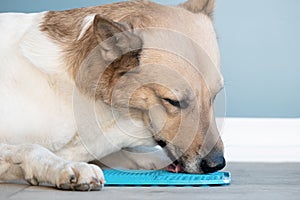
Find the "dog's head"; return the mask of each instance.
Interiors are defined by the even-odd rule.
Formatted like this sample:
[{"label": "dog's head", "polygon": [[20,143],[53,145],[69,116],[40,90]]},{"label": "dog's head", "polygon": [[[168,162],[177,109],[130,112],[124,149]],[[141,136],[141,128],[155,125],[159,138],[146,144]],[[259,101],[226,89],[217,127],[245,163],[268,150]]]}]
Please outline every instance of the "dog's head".
[{"label": "dog's head", "polygon": [[[100,43],[83,64],[83,74],[77,77],[77,85],[84,93],[92,95],[110,105],[116,110],[143,124],[144,128],[151,131],[152,137],[148,140],[154,140],[166,150],[170,158],[186,172],[191,173],[204,173],[216,171],[222,169],[225,165],[223,154],[223,145],[217,129],[214,117],[213,102],[216,95],[223,88],[223,79],[220,73],[219,65],[219,54],[216,36],[212,23],[212,15],[214,4],[214,0],[191,0],[177,7],[168,7],[146,2],[139,2],[139,4],[147,4],[148,8],[133,15],[124,17],[122,23],[103,18],[97,15],[94,20],[93,26],[94,36]],[[108,66],[103,68],[98,66]]]}]

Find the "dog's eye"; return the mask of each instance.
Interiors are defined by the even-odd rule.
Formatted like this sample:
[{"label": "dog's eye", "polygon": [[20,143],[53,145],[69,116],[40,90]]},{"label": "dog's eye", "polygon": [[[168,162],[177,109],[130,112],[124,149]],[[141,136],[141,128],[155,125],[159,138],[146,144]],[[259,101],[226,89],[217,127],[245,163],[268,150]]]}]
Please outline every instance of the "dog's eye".
[{"label": "dog's eye", "polygon": [[187,101],[186,100],[178,101],[166,98],[164,98],[162,99],[168,102],[168,103],[175,107],[182,109],[186,109],[189,105]]}]

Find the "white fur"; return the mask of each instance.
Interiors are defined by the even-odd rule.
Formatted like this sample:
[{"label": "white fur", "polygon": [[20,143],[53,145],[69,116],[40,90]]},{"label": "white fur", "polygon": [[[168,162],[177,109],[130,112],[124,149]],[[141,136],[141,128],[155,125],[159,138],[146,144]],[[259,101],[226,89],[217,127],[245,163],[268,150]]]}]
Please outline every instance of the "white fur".
[{"label": "white fur", "polygon": [[[54,93],[51,82],[48,75],[43,71],[52,71],[51,66],[59,66],[60,53],[58,48],[54,48],[54,44],[38,30],[39,19],[45,14],[40,14],[15,14],[1,15],[1,23],[0,28],[7,31],[1,31],[0,36],[1,44],[5,44],[0,46],[0,78],[1,82],[0,87],[0,113],[0,141],[4,141],[8,143],[38,143],[54,151],[59,149],[72,138],[73,134],[76,132],[75,125],[72,115],[71,105],[60,96]],[[29,47],[40,46],[39,51],[33,52]],[[46,59],[48,54],[53,55],[56,59]],[[23,44],[32,44],[27,47]],[[21,21],[22,17],[25,21],[25,23]],[[18,32],[15,35],[10,32]],[[33,38],[39,39],[34,41]]]},{"label": "white fur", "polygon": [[[87,108],[78,122],[76,115],[76,106],[72,103],[77,99],[73,96],[74,84],[64,70],[61,49],[43,33],[39,30],[39,26],[45,13],[27,14],[10,14],[0,14],[0,97],[0,179],[22,178],[27,180],[32,184],[37,184],[44,181],[54,184],[58,187],[75,187],[74,183],[68,182],[73,171],[68,169],[69,165],[84,178],[75,182],[82,186],[81,190],[87,190],[85,182],[89,183],[91,178],[95,178],[99,182],[104,178],[100,169],[95,171],[94,166],[83,163],[77,163],[73,161],[88,161],[105,156],[126,146],[145,145],[153,145],[153,140],[150,136],[150,133],[140,126],[130,126],[127,118],[119,117],[115,123],[113,117],[102,113],[109,113],[109,108],[99,101],[96,115],[103,118],[102,129],[99,129],[98,122],[90,123],[96,118],[86,111],[94,111]],[[125,132],[144,134],[148,136],[144,140],[125,133],[120,127],[133,127]],[[84,107],[93,109],[94,103],[85,99],[79,110]],[[99,183],[89,185],[88,189],[99,188]],[[82,27],[84,32],[89,21]],[[77,100],[83,101],[80,96]],[[37,144],[42,146],[31,145]]]}]

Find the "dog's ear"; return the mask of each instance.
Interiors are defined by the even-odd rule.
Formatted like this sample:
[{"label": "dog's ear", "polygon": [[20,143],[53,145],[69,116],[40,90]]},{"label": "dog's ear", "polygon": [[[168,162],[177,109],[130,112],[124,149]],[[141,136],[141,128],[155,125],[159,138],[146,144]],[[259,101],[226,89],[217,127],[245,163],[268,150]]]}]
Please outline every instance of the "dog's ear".
[{"label": "dog's ear", "polygon": [[116,84],[121,77],[128,72],[136,71],[134,69],[139,66],[139,57],[143,44],[141,39],[138,35],[134,34],[129,25],[119,23],[102,17],[96,14],[93,24],[93,33],[99,45],[94,49],[83,63],[79,72],[76,78],[76,84],[80,91],[92,98],[100,99],[107,103],[110,103],[112,93]]},{"label": "dog's ear", "polygon": [[115,22],[109,19],[104,18],[100,15],[96,15],[94,19],[93,25],[94,33],[99,43],[102,48],[102,58],[106,61],[111,62],[122,55],[132,50],[140,49],[142,45],[141,39],[136,35],[131,32],[132,27],[128,25]]},{"label": "dog's ear", "polygon": [[184,8],[194,13],[203,13],[207,15],[211,18],[212,18],[215,5],[215,0],[188,0],[188,1],[184,3],[179,5],[179,6]]}]

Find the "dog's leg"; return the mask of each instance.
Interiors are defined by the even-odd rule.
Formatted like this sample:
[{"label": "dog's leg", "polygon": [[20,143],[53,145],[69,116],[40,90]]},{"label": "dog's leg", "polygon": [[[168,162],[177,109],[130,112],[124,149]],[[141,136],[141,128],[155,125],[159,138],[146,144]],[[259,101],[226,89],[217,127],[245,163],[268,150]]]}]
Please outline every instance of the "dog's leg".
[{"label": "dog's leg", "polygon": [[29,184],[36,185],[43,182],[52,184],[61,189],[72,190],[80,190],[84,191],[91,190],[99,190],[102,188],[104,181],[102,170],[98,166],[80,162],[72,162],[62,159],[43,147],[38,145],[9,145],[0,143],[0,180],[25,179]]}]

